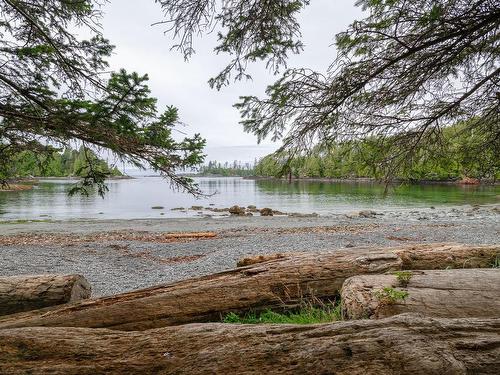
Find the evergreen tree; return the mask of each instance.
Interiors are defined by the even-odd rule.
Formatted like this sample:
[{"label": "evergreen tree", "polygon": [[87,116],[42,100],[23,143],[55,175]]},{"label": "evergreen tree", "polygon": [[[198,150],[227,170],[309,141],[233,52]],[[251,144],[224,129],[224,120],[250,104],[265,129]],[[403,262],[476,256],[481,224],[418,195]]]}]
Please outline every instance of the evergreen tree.
[{"label": "evergreen tree", "polygon": [[[156,99],[150,96],[146,75],[122,71],[105,74],[108,65],[106,60],[113,48],[100,31],[98,24],[101,14],[98,3],[91,0],[66,1],[46,0],[19,1],[15,0],[4,0],[0,7],[0,180],[3,184],[13,171],[11,167],[19,153],[26,150],[33,152],[36,157],[47,161],[54,151],[53,145],[68,146],[71,141],[78,140],[86,150],[95,149],[107,149],[124,161],[143,168],[150,167],[169,179],[176,186],[198,195],[200,190],[189,178],[178,175],[178,171],[196,166],[203,161],[204,140],[198,135],[178,140],[171,134],[178,121],[177,109],[170,107],[158,112]],[[86,192],[87,187],[97,184],[101,195],[105,192],[104,178],[108,175],[90,157],[79,160],[78,170],[82,172],[83,181],[74,191]],[[91,35],[87,40],[77,36],[86,34]]]}]

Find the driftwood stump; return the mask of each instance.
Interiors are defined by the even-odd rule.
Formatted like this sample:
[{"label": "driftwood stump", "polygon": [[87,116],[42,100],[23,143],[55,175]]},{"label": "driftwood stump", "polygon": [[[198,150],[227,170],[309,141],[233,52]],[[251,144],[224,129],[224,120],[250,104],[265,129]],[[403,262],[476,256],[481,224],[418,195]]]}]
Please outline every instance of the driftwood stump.
[{"label": "driftwood stump", "polygon": [[24,276],[0,277],[0,315],[12,314],[18,312],[27,311],[66,303],[79,301],[90,297],[91,293],[91,286],[83,276],[79,275],[26,275]]},{"label": "driftwood stump", "polygon": [[441,270],[400,272],[395,275],[364,275],[352,277],[346,280],[343,286],[341,295],[344,314],[348,319],[381,318],[407,312],[415,312],[434,317],[500,317],[500,269],[455,269],[453,270]]}]

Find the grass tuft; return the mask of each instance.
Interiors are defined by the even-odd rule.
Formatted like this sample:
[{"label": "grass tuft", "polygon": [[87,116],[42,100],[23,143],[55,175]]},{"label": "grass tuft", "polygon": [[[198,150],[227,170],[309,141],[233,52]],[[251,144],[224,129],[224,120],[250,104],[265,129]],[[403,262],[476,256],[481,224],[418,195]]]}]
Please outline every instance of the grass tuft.
[{"label": "grass tuft", "polygon": [[401,287],[407,287],[413,275],[411,271],[396,271],[398,272],[394,272],[394,274],[396,277],[398,282]]},{"label": "grass tuft", "polygon": [[340,303],[323,303],[318,306],[310,303],[302,303],[299,309],[292,311],[286,311],[281,313],[270,310],[266,310],[262,312],[248,312],[241,315],[232,312],[227,314],[222,320],[224,323],[243,324],[311,324],[332,322],[342,320],[341,306]]},{"label": "grass tuft", "polygon": [[500,268],[500,254],[497,254],[495,258],[492,262],[491,264],[491,268]]},{"label": "grass tuft", "polygon": [[399,301],[404,301],[409,295],[410,294],[406,291],[400,291],[395,289],[391,287],[385,287],[381,290],[375,291],[375,295],[382,305],[383,304],[395,304]]}]

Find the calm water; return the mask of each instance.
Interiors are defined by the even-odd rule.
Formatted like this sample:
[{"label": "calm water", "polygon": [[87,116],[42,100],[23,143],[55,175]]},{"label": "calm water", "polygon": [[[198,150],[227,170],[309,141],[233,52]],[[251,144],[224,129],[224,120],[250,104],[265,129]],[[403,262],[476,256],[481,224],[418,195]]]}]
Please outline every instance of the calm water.
[{"label": "calm water", "polygon": [[[287,182],[266,180],[262,181],[246,180],[239,178],[196,178],[202,190],[214,196],[197,200],[187,194],[171,191],[167,182],[156,177],[134,179],[108,181],[109,191],[104,200],[96,195],[88,197],[76,196],[70,197],[66,194],[73,182],[66,180],[51,180],[43,181],[31,191],[0,193],[0,220],[23,219],[75,219],[80,218],[119,219],[174,217],[196,216],[197,212],[191,210],[187,213],[170,210],[175,207],[190,207],[194,205],[220,207],[228,207],[235,204],[245,206],[253,204],[260,208],[269,207],[287,212],[317,213],[324,214],[350,212],[365,209],[383,210],[396,208],[408,209],[443,205],[480,204],[499,202],[500,186],[461,186],[447,185],[401,186],[390,188],[388,194],[384,196],[384,186],[373,183],[359,183],[295,182],[289,185]],[[150,208],[153,206],[164,206],[161,210]]]}]

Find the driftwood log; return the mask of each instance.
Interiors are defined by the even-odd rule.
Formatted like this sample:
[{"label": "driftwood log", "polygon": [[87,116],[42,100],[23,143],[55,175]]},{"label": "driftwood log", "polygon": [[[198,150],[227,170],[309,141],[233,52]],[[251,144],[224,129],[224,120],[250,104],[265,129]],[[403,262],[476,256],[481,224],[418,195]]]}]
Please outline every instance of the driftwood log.
[{"label": "driftwood log", "polygon": [[[399,273],[399,277],[395,275],[369,275],[355,276],[346,280],[342,289],[341,297],[344,316],[349,319],[376,318],[381,318],[408,312],[414,312],[435,317],[500,317],[500,269],[454,269],[449,270],[415,271]],[[391,298],[392,291],[407,293],[406,298]]]},{"label": "driftwood log", "polygon": [[303,326],[297,325],[239,325],[215,323],[195,324],[141,331],[125,332],[105,329],[42,327],[0,330],[0,373],[7,374],[135,374],[330,374],[342,375],[397,374],[448,375],[471,374],[497,374],[500,367],[500,319],[486,318],[439,319],[419,317],[410,313],[380,320],[367,320]]},{"label": "driftwood log", "polygon": [[313,295],[317,298],[330,298],[338,294],[345,279],[354,275],[380,273],[404,269],[428,269],[474,267],[489,267],[492,261],[500,252],[500,245],[480,246],[434,244],[382,249],[364,248],[339,250],[317,253],[304,253],[289,255],[282,258],[203,277],[191,279],[114,296],[91,300],[67,306],[18,314],[0,319],[0,328],[43,326],[110,328],[117,330],[143,330],[193,322],[219,321],[223,315],[231,311],[245,311],[249,309],[260,309],[282,307],[284,303],[292,306],[300,303],[300,299]]},{"label": "driftwood log", "polygon": [[22,275],[13,277],[0,276],[0,315],[12,314],[18,312],[27,311],[86,299],[91,296],[91,286],[83,276],[79,275]]}]

